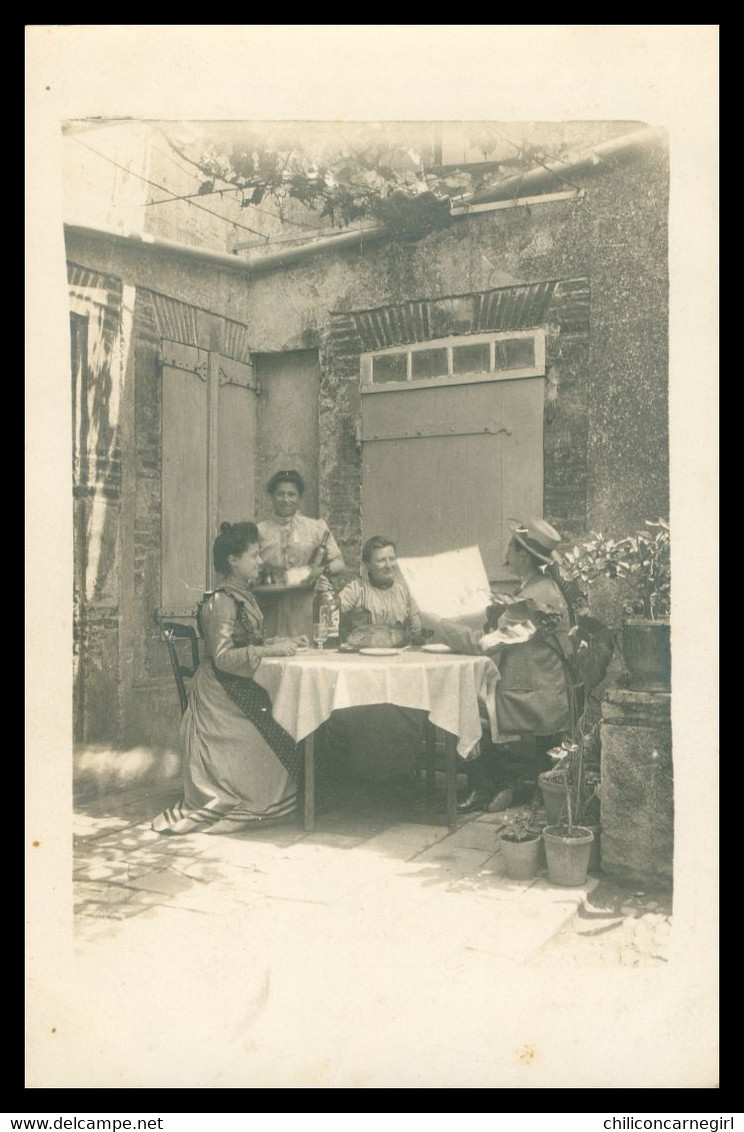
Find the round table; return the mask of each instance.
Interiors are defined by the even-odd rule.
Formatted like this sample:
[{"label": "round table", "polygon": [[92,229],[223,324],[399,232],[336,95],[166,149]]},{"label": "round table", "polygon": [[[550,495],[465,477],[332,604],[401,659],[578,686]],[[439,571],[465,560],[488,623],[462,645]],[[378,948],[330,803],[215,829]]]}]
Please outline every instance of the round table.
[{"label": "round table", "polygon": [[314,733],[333,711],[349,707],[385,703],[426,711],[430,725],[427,736],[427,782],[431,793],[434,783],[434,727],[440,728],[445,734],[447,813],[451,829],[457,825],[456,779],[458,754],[465,759],[475,754],[482,732],[480,704],[485,704],[494,731],[493,691],[499,678],[498,669],[489,657],[407,649],[390,656],[376,656],[330,650],[313,650],[290,657],[264,658],[253,678],[268,691],[272,701],[272,715],[296,741],[305,743],[305,827],[312,830],[314,822]]}]

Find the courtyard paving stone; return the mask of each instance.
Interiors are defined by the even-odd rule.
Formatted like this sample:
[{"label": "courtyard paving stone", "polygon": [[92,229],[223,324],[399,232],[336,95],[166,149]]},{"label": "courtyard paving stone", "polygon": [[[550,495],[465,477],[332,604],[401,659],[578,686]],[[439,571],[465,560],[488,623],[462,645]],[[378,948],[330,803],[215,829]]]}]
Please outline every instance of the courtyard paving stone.
[{"label": "courtyard paving stone", "polygon": [[[417,811],[359,798],[348,810],[321,814],[313,834],[296,824],[228,835],[159,836],[150,829],[150,818],[166,804],[163,797],[141,798],[126,806],[141,819],[118,826],[77,826],[89,832],[76,839],[74,876],[75,956],[88,994],[104,996],[118,1031],[105,1033],[111,1065],[125,1061],[132,1034],[150,1034],[153,1018],[178,1038],[179,1056],[200,1068],[198,1085],[264,1087],[276,1084],[371,1087],[441,1083],[477,1087],[492,1078],[494,1057],[517,1057],[528,1039],[519,1019],[540,1007],[514,990],[518,976],[532,970],[613,966],[633,977],[636,968],[664,967],[671,934],[671,901],[658,893],[634,893],[595,876],[575,890],[552,886],[543,871],[527,882],[507,878],[498,837],[505,815],[467,814],[454,834],[422,805]],[[184,994],[198,1005],[199,1026],[179,1029],[174,1025]],[[167,1084],[141,1061],[135,1087]],[[98,813],[110,820],[116,802],[97,802]],[[461,1018],[464,1024],[443,1029],[438,1020]]]}]

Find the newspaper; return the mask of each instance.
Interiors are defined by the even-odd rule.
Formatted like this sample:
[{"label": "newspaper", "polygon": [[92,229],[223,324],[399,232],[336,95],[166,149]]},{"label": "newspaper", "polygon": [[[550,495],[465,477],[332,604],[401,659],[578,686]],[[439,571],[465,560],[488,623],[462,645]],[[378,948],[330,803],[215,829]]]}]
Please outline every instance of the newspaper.
[{"label": "newspaper", "polygon": [[448,619],[461,621],[473,628],[483,628],[486,609],[491,600],[491,590],[480,550],[476,545],[430,556],[397,559],[400,571],[421,612],[424,622]]}]

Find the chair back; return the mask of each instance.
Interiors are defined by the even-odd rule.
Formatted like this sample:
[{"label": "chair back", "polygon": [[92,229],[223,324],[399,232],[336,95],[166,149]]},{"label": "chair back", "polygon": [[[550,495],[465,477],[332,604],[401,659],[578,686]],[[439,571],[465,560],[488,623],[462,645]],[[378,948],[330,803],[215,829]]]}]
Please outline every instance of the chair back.
[{"label": "chair back", "polygon": [[[157,609],[153,615],[155,623],[160,631],[160,639],[166,644],[177,688],[182,715],[188,706],[188,695],[185,680],[193,677],[200,662],[197,632],[192,626],[162,619]],[[178,650],[177,642],[189,642],[191,664],[184,664]]]}]

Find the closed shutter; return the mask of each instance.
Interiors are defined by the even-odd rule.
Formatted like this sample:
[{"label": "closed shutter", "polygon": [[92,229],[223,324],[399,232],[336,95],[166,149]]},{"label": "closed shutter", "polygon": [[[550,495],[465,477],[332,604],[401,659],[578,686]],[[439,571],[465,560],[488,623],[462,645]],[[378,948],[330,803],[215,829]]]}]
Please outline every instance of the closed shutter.
[{"label": "closed shutter", "polygon": [[256,392],[252,366],[222,356],[219,360],[219,390],[217,444],[217,473],[218,479],[217,520],[213,528],[215,534],[221,521],[235,522],[255,519],[255,487],[254,480]]},{"label": "closed shutter", "polygon": [[189,614],[206,586],[205,538],[207,526],[208,371],[209,359],[207,351],[179,343],[163,342],[162,401],[162,610],[169,615]]},{"label": "closed shutter", "polygon": [[251,366],[195,346],[162,340],[162,542],[161,609],[166,616],[190,616],[202,593],[214,583],[210,551],[221,522],[253,518],[255,507],[253,466],[255,457],[255,389]]}]

